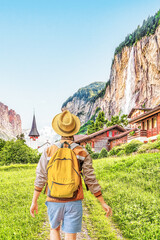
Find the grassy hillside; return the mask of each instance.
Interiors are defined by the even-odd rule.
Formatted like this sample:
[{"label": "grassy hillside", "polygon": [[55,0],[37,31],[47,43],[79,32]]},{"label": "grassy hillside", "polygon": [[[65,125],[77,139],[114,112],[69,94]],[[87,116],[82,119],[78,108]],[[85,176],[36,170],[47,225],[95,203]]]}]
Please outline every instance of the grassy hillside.
[{"label": "grassy hillside", "polygon": [[[140,154],[122,157],[111,158],[111,157],[94,161],[94,167],[96,170],[96,175],[102,188],[103,195],[107,203],[112,207],[113,213],[112,219],[118,226],[120,228],[123,235],[126,239],[139,240],[156,240],[160,239],[160,186],[160,153],[149,153],[145,154]],[[97,212],[97,200],[87,192],[86,195],[91,200],[86,200],[86,205],[91,213],[90,218],[92,221],[94,227],[96,228],[97,224],[100,226],[104,226],[104,216],[101,211]],[[101,228],[97,228],[97,237],[99,232],[104,237],[105,229]],[[109,238],[101,237],[96,239],[111,239]],[[94,219],[98,216],[98,224]]]},{"label": "grassy hillside", "polygon": [[40,236],[41,229],[45,218],[46,207],[44,203],[46,198],[43,194],[39,199],[39,213],[34,219],[30,215],[30,207],[32,200],[33,193],[34,189],[35,171],[36,164],[29,165],[29,164],[24,165],[20,165],[6,166],[0,167],[0,240],[24,240],[45,239],[45,232]]}]

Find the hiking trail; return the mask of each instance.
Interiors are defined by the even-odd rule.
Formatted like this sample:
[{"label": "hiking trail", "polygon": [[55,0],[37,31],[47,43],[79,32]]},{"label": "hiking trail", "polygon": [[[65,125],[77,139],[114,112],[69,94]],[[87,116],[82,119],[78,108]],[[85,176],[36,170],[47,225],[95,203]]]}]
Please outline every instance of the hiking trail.
[{"label": "hiking trail", "polygon": [[[47,213],[46,211],[45,220],[43,224],[41,233],[39,235],[42,239],[46,240],[50,240],[50,227]],[[83,218],[82,225],[82,229],[81,233],[77,233],[77,240],[93,240],[93,238],[90,237],[89,234],[86,223],[85,224],[84,217]],[[125,239],[122,235],[120,231],[116,225],[116,224],[111,221],[110,222],[111,226],[114,232],[116,232],[117,238],[117,240],[125,240]],[[86,205],[85,207],[83,202],[83,216],[87,217],[89,215]],[[60,232],[62,240],[64,240],[64,234],[62,231]],[[92,224],[90,221],[88,224],[90,229],[92,229]],[[95,240],[98,238],[94,239],[94,240]],[[107,240],[107,238],[105,239]]]}]

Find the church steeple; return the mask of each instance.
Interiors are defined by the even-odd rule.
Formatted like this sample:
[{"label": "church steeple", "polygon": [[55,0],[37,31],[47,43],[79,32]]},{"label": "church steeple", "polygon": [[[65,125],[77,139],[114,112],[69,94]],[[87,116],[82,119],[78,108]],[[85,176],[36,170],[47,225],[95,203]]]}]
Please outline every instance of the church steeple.
[{"label": "church steeple", "polygon": [[31,130],[29,134],[29,137],[33,139],[34,141],[40,136],[38,131],[37,128],[36,124],[35,113],[33,116],[33,120]]}]

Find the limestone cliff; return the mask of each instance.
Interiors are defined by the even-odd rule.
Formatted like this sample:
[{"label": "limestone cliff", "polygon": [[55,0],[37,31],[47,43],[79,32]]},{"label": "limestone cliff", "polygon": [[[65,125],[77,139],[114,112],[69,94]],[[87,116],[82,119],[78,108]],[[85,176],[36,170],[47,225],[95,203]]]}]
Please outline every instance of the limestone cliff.
[{"label": "limestone cliff", "polygon": [[160,104],[160,25],[156,30],[155,34],[147,37],[144,37],[139,41],[131,47],[125,47],[120,54],[117,54],[114,59],[114,62],[111,69],[110,80],[110,85],[106,89],[105,95],[101,101],[104,107],[103,109],[107,116],[118,114],[120,110],[127,115],[133,107],[145,106],[146,107],[153,107]]},{"label": "limestone cliff", "polygon": [[77,102],[76,99],[67,106],[70,110],[70,105],[75,111],[76,115],[80,115],[82,106],[83,106],[83,111],[86,115],[83,115],[83,122],[88,121],[95,111],[98,106],[105,112],[107,119],[108,117],[109,121],[112,115],[117,115],[120,111],[123,113],[128,114],[133,107],[138,107],[143,106],[151,108],[156,106],[156,105],[160,104],[160,25],[156,30],[154,35],[144,37],[131,47],[124,47],[121,52],[115,55],[112,67],[111,66],[110,78],[107,86],[105,90],[105,94],[93,101],[91,100],[86,103],[82,103],[80,98]]},{"label": "limestone cliff", "polygon": [[16,112],[15,111],[11,109],[9,111],[8,106],[7,106],[0,102],[0,138],[2,138],[6,140],[9,139],[13,138],[22,133],[21,124],[21,120],[20,115],[16,114]]}]

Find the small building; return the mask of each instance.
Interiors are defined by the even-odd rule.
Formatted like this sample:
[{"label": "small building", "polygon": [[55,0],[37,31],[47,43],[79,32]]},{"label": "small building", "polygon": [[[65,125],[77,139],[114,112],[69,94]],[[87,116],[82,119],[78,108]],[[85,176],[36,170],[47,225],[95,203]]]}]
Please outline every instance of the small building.
[{"label": "small building", "polygon": [[133,139],[137,139],[143,142],[148,142],[149,138],[150,139],[153,141],[157,139],[157,136],[160,132],[160,104],[155,107],[151,109],[147,109],[144,113],[136,115],[135,112],[137,111],[134,109],[133,108],[128,116],[130,118],[129,123],[132,127],[135,126],[137,127],[137,130],[134,131],[134,134],[130,135],[128,135],[128,142],[132,140]]},{"label": "small building", "polygon": [[88,142],[92,148],[92,150],[96,152],[100,152],[102,148],[106,148],[108,152],[112,148],[110,147],[110,143],[109,139],[118,135],[121,133],[127,132],[125,131],[127,130],[117,124],[112,126],[111,127],[105,128],[101,130],[96,132],[89,135],[86,135],[79,138],[76,140],[75,138],[75,142],[85,147]]}]

